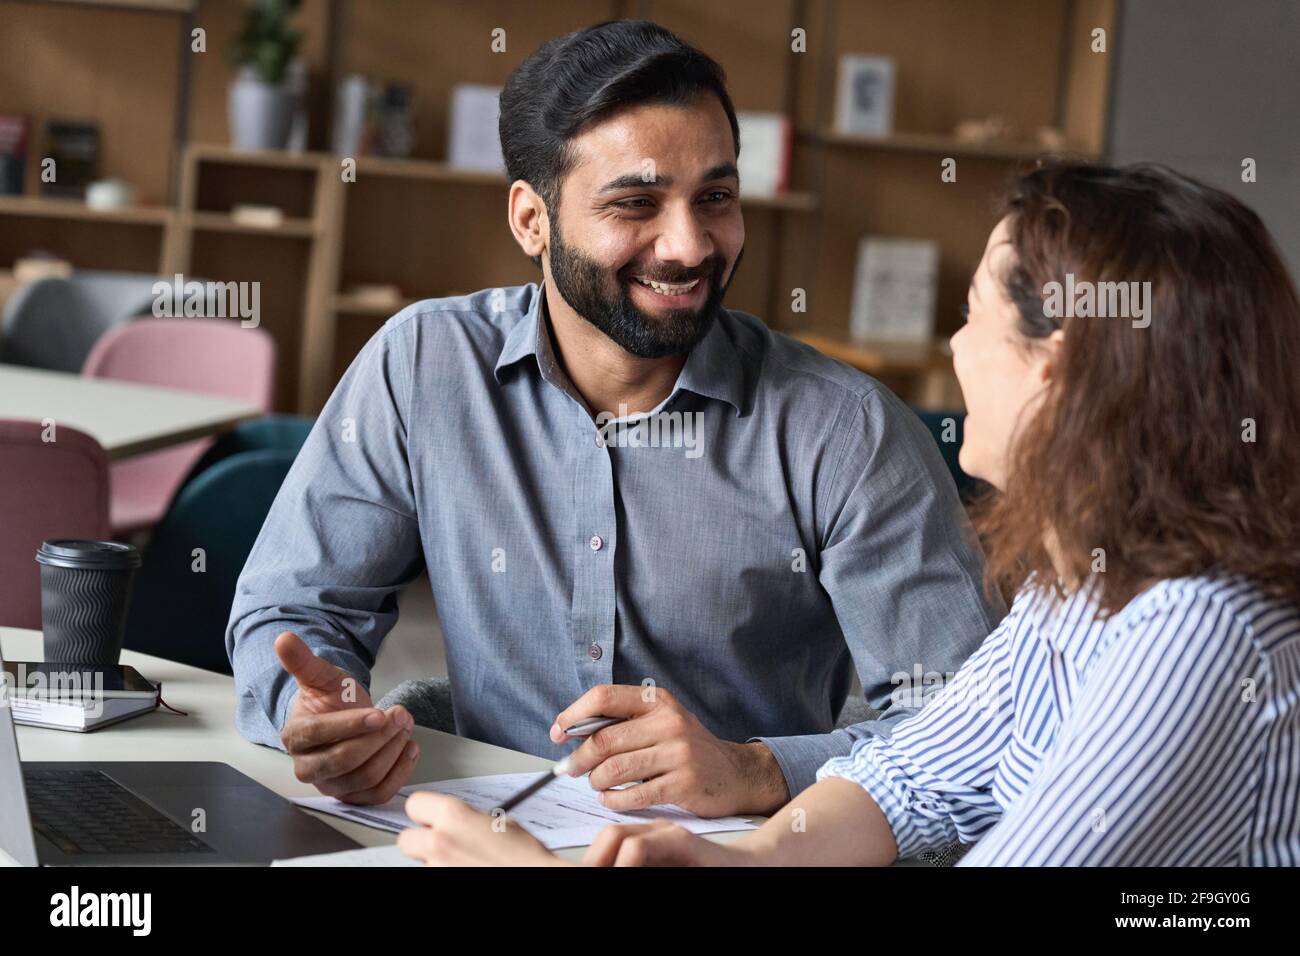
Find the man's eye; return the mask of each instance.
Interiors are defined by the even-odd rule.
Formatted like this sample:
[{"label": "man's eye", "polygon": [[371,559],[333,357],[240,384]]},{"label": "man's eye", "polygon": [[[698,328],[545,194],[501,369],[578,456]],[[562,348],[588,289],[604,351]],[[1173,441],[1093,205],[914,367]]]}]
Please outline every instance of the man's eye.
[{"label": "man's eye", "polygon": [[652,201],[644,197],[638,197],[629,200],[621,201],[614,203],[615,206],[625,209],[641,209],[651,207]]},{"label": "man's eye", "polygon": [[731,194],[724,190],[719,190],[708,193],[705,198],[707,202],[724,202],[733,198]]}]

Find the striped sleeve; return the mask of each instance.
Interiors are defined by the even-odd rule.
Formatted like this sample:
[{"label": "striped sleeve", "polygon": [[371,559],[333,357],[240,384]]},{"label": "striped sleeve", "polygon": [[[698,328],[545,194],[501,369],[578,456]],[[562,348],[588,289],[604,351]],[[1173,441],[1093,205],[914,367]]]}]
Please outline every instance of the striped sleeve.
[{"label": "striped sleeve", "polygon": [[1001,812],[991,793],[997,762],[1010,735],[1013,717],[1010,689],[1010,641],[1024,607],[1019,600],[996,630],[991,633],[946,686],[923,710],[899,724],[890,738],[873,737],[860,741],[848,755],[830,760],[818,771],[818,779],[835,776],[851,780],[864,788],[881,809],[891,827],[901,859],[960,839],[970,843],[995,824]]},{"label": "striped sleeve", "polygon": [[1238,860],[1251,832],[1267,729],[1268,662],[1257,649],[1241,606],[1217,591],[1190,589],[1141,612],[1102,650],[1036,775],[1002,820],[961,863],[965,865],[1153,865],[1226,864]]}]

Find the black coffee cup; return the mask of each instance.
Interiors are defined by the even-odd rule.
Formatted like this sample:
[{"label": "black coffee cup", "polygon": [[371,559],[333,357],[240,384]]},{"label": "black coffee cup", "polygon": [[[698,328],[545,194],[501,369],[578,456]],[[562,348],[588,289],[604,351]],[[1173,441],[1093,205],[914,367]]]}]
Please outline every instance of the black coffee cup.
[{"label": "black coffee cup", "polygon": [[127,605],[135,570],[141,565],[141,554],[132,545],[103,541],[63,539],[43,541],[35,557],[40,565],[44,659],[48,662],[70,662],[118,665],[123,644]]}]

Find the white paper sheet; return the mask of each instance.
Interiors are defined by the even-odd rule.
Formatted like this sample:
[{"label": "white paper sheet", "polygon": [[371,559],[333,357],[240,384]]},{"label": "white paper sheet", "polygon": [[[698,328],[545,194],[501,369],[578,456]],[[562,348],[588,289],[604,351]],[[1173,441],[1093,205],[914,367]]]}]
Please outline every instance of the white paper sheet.
[{"label": "white paper sheet", "polygon": [[376,847],[368,847],[360,849],[299,857],[273,861],[271,865],[275,867],[291,866],[296,867],[417,867],[422,865],[419,861],[407,856],[394,844]]},{"label": "white paper sheet", "polygon": [[[662,805],[643,811],[628,813],[616,812],[603,806],[586,778],[560,777],[511,812],[511,818],[550,849],[589,845],[603,827],[610,824],[639,823],[668,820],[696,833],[704,833],[755,829],[756,825],[743,817],[703,819],[673,805]],[[404,787],[395,798],[382,805],[358,807],[327,797],[294,798],[293,802],[301,806],[395,833],[414,825],[403,809],[407,797],[417,791],[434,791],[455,796],[476,809],[489,813],[536,779],[538,773],[514,773],[456,779]]]}]

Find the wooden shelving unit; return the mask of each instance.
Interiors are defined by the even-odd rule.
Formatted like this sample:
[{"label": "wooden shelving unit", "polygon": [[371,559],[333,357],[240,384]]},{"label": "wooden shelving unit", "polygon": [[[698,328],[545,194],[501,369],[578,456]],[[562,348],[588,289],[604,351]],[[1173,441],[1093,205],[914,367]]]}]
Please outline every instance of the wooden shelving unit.
[{"label": "wooden shelving unit", "polygon": [[[329,392],[328,371],[333,361],[332,310],[329,305],[330,265],[337,255],[339,210],[338,177],[330,175],[334,159],[322,155],[243,151],[209,145],[193,145],[186,152],[167,271],[206,281],[250,281],[260,283],[261,326],[275,338],[279,355],[274,406],[280,410],[317,411]],[[272,204],[288,214],[278,223],[263,225],[235,219],[229,210],[237,203]]]},{"label": "wooden shelving unit", "polygon": [[36,250],[47,251],[67,258],[83,268],[98,269],[115,268],[148,272],[165,270],[168,249],[173,241],[176,219],[175,211],[166,207],[133,206],[114,209],[93,209],[80,200],[32,196],[0,196],[0,269],[8,272],[15,260]]},{"label": "wooden shelving unit", "polygon": [[[780,286],[808,288],[808,314],[770,317],[822,351],[882,379],[911,401],[934,407],[960,407],[960,396],[943,343],[960,326],[959,308],[997,216],[997,200],[1016,171],[1052,154],[1092,160],[1104,154],[1112,53],[1094,54],[1090,48],[1093,30],[1106,30],[1112,52],[1118,42],[1114,0],[909,0],[904,11],[888,0],[805,0],[799,21],[820,25],[809,29],[809,55],[798,62],[798,89],[817,93],[796,99],[796,167],[802,169],[804,183],[821,198],[808,258],[782,257]],[[849,329],[858,242],[868,235],[935,240],[939,245],[935,343],[928,355],[850,340]],[[845,133],[833,126],[839,57],[852,52],[890,57],[896,65],[894,134],[875,138]],[[1043,127],[1055,129],[1066,146],[1059,153],[1036,142],[968,141],[953,134],[961,122],[998,117],[1024,137]],[[943,158],[956,159],[956,181],[942,179]]]},{"label": "wooden shelving unit", "polygon": [[[525,0],[479,5],[449,0],[305,0],[297,17],[312,83],[309,108],[313,144],[327,143],[332,90],[341,76],[356,72],[411,84],[416,159],[358,158],[356,182],[342,182],[338,157],[323,153],[240,152],[226,147],[226,92],[231,76],[219,53],[239,31],[242,5],[214,0],[68,0],[56,3],[0,0],[0,7],[22,8],[0,34],[0,55],[17,84],[4,108],[34,117],[79,116],[101,125],[102,175],[128,179],[148,205],[102,213],[63,200],[0,197],[0,272],[31,249],[45,249],[84,267],[184,273],[199,279],[262,281],[264,326],[275,336],[282,361],[275,407],[315,413],[354,354],[395,309],[352,295],[358,286],[393,285],[402,304],[430,296],[534,281],[539,274],[516,246],[505,224],[506,179],[502,174],[459,169],[446,164],[449,92],[458,81],[499,84],[526,55],[553,36],[607,19],[635,15],[660,22],[720,60],[737,109],[782,111],[795,127],[789,194],[742,198],[747,228],[745,257],[727,302],[886,382],[910,399],[930,404],[954,402],[950,364],[941,344],[958,324],[958,307],[996,215],[994,200],[1016,169],[1050,153],[1035,142],[967,142],[952,135],[960,121],[1000,116],[1018,130],[1059,129],[1073,157],[1103,156],[1111,56],[1090,53],[1091,31],[1105,29],[1115,49],[1116,0],[908,0],[903,16],[896,0],[556,0],[541,11]],[[941,247],[934,348],[917,351],[850,341],[848,331],[858,241],[866,235],[935,239]],[[837,63],[847,52],[889,56],[896,65],[895,133],[882,139],[849,135],[833,129]],[[270,228],[233,220],[231,209],[244,203],[277,206],[286,218]],[[209,52],[193,58],[177,40],[177,24],[205,28]],[[509,53],[492,53],[487,39],[508,13]],[[957,182],[939,179],[943,157],[958,159]],[[790,50],[793,25],[807,31],[806,54]],[[179,152],[170,146],[187,128],[189,144]]]}]

